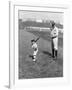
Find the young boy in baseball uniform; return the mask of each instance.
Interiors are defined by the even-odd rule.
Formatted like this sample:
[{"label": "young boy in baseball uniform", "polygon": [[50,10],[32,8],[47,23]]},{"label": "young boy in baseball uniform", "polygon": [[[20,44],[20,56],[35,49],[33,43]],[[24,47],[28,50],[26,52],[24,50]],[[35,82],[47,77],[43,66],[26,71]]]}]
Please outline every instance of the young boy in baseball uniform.
[{"label": "young boy in baseball uniform", "polygon": [[52,24],[51,32],[52,44],[52,57],[56,59],[57,59],[58,47],[58,28],[56,27],[54,21]]},{"label": "young boy in baseball uniform", "polygon": [[34,51],[33,52],[33,58],[32,56],[33,61],[36,61],[36,57],[38,52],[38,46],[36,42],[40,39],[38,37],[35,41],[34,38],[32,41],[31,39],[32,46],[30,47],[32,47]]}]

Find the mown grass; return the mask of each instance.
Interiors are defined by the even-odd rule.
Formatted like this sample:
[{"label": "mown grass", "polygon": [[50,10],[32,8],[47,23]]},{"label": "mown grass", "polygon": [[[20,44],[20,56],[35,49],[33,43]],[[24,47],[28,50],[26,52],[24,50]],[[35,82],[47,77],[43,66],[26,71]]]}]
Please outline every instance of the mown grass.
[{"label": "mown grass", "polygon": [[[51,56],[51,38],[49,37],[50,33],[48,32],[32,31],[34,30],[30,31],[32,30],[25,31],[27,30],[19,30],[19,79],[23,79],[38,78],[48,78],[52,77],[50,78],[54,77],[52,78],[57,77],[62,77],[63,75],[63,40],[62,35],[59,35],[59,42],[58,47],[59,45],[58,53],[58,57],[57,61],[54,61],[52,57]],[[35,63],[33,62],[31,57],[29,56],[32,55],[33,51],[31,47],[31,39],[34,39],[32,38],[36,39],[39,35],[41,37],[39,41],[37,42],[39,50],[38,54],[37,55],[37,62]]]}]

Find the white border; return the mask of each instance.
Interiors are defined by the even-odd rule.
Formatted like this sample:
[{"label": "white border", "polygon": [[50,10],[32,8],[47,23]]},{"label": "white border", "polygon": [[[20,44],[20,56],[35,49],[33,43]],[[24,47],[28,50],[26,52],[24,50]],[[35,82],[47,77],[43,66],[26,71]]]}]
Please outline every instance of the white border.
[{"label": "white border", "polygon": [[[69,26],[68,22],[69,22],[68,16],[69,18],[69,12],[70,14],[68,7],[63,7],[65,8],[61,7],[63,8],[59,7],[58,6],[58,9],[56,5],[53,5],[53,8],[51,7],[52,5],[50,7],[50,3],[49,6],[49,8],[48,8],[44,6],[45,7],[39,6],[41,7],[37,6],[39,7],[35,6],[34,7],[32,6],[22,6],[25,4],[21,3],[22,4],[18,3],[13,3],[15,2],[11,3],[10,4],[10,11],[11,9],[10,16],[10,87],[42,87],[55,86],[60,85],[58,86],[63,85],[68,85],[70,81],[69,76],[69,72],[70,74],[69,69],[70,63],[68,59],[69,58],[68,55],[67,51],[69,51],[67,44],[67,41],[69,41],[69,38],[66,38],[69,32],[68,33]],[[27,79],[19,80],[18,77],[18,10],[30,10],[43,11],[41,10],[45,11],[49,11],[60,12],[64,12],[64,54],[63,52],[64,56],[64,77],[62,78],[54,78],[38,79],[31,79],[25,80]]]}]

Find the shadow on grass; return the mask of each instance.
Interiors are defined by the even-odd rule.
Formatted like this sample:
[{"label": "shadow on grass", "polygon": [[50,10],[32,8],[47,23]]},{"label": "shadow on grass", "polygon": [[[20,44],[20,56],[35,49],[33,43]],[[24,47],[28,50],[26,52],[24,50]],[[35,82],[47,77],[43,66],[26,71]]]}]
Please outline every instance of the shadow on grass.
[{"label": "shadow on grass", "polygon": [[33,55],[29,55],[29,57],[33,59]]},{"label": "shadow on grass", "polygon": [[[59,56],[58,57],[56,61],[56,59],[52,59],[60,65],[63,66],[63,58]],[[46,55],[48,55],[51,59],[52,55],[50,52],[46,51],[41,51]]]},{"label": "shadow on grass", "polygon": [[62,66],[63,66],[63,58],[58,58],[57,61],[58,64]]},{"label": "shadow on grass", "polygon": [[6,88],[10,89],[10,85],[5,85]]},{"label": "shadow on grass", "polygon": [[51,57],[52,57],[52,54],[50,52],[46,51],[42,51],[43,53]]}]

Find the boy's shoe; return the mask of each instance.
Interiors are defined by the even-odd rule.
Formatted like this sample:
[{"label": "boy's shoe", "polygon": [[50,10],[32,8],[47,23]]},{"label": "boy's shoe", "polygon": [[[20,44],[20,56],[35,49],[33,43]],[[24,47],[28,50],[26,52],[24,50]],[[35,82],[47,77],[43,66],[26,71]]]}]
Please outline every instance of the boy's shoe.
[{"label": "boy's shoe", "polygon": [[37,60],[38,59],[33,59],[33,62],[36,62]]},{"label": "boy's shoe", "polygon": [[36,61],[36,59],[33,59],[33,61]]}]

